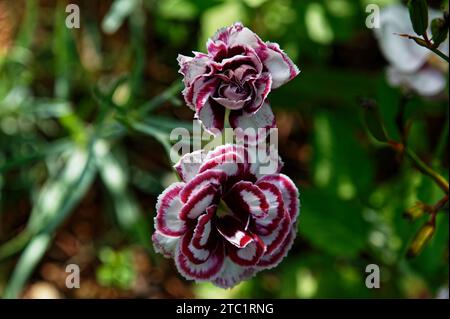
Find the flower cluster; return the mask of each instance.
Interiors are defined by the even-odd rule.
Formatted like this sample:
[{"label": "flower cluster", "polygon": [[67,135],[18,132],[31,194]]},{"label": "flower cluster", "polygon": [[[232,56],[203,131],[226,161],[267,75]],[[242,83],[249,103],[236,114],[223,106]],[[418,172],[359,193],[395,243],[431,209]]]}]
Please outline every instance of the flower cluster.
[{"label": "flower cluster", "polygon": [[291,60],[279,47],[277,43],[264,42],[253,32],[238,22],[230,27],[219,30],[213,38],[207,42],[207,54],[194,52],[194,57],[179,55],[180,72],[184,77],[185,89],[183,93],[186,103],[195,111],[195,115],[209,132],[214,130],[222,131],[224,127],[224,120],[225,108],[230,110],[230,125],[234,128],[271,128],[275,126],[275,120],[271,109],[266,99],[271,90],[279,87],[299,74],[299,70]]},{"label": "flower cluster", "polygon": [[174,183],[161,194],[158,199],[153,239],[156,250],[165,256],[174,259],[179,272],[186,278],[198,281],[211,281],[217,286],[228,288],[250,277],[259,270],[275,267],[287,253],[293,242],[296,232],[296,222],[299,209],[298,189],[288,177],[279,173],[261,176],[258,172],[258,163],[254,163],[246,149],[240,146],[227,144],[207,153],[203,151],[187,154],[182,157],[175,167],[182,181]]},{"label": "flower cluster", "polygon": [[[250,151],[250,141],[260,143],[259,133],[251,133],[247,146],[228,144],[220,146],[208,152],[203,150],[185,154],[175,166],[181,181],[172,184],[159,196],[156,207],[155,231],[152,237],[155,249],[166,257],[174,259],[178,270],[185,278],[198,281],[210,281],[220,287],[229,288],[250,277],[260,270],[275,267],[284,257],[292,245],[296,234],[296,225],[299,208],[298,190],[290,178],[280,173],[281,159],[269,156],[275,170],[264,172],[260,158]],[[195,117],[200,120],[205,129],[213,134],[223,131],[227,112],[230,124],[234,129],[254,132],[275,127],[275,118],[267,101],[267,97],[271,89],[279,87],[296,76],[299,70],[277,44],[262,41],[258,36],[239,22],[230,27],[222,29],[207,43],[207,54],[196,52],[194,57],[179,56],[180,71],[184,78],[185,87],[183,94],[186,102],[195,112]]]},{"label": "flower cluster", "polygon": [[[440,93],[445,89],[447,81],[448,64],[429,50],[408,39],[404,39],[400,38],[399,34],[414,34],[414,32],[407,7],[400,5],[391,5],[382,9],[380,13],[380,28],[375,28],[375,34],[379,42],[380,48],[383,54],[390,64],[387,70],[387,79],[390,84],[394,86],[403,86],[423,96],[434,96]],[[439,49],[447,55],[449,51],[449,38],[440,45]],[[429,17],[430,21],[441,16],[440,12],[429,8]]]}]

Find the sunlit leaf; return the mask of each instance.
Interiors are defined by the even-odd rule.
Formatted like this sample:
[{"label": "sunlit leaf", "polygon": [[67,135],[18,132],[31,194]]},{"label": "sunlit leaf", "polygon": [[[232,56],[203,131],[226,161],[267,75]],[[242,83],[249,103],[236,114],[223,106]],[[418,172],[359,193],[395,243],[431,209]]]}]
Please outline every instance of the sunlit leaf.
[{"label": "sunlit leaf", "polygon": [[6,288],[4,294],[5,298],[14,298],[18,296],[23,286],[42,257],[51,242],[51,239],[59,225],[66,219],[68,215],[84,196],[91,184],[95,175],[96,170],[90,153],[84,150],[75,150],[73,156],[69,159],[60,175],[56,178],[47,182],[43,187],[39,195],[38,200],[33,209],[29,222],[25,231],[29,233],[36,234],[29,243],[22,254]]},{"label": "sunlit leaf", "polygon": [[146,225],[144,217],[136,200],[129,189],[129,172],[124,163],[120,161],[111,153],[110,146],[106,140],[98,140],[94,148],[97,167],[101,178],[109,193],[114,206],[115,213],[119,224],[124,230],[138,236],[138,238],[143,246],[147,246],[149,243],[148,239],[150,236],[148,227],[139,227]]}]

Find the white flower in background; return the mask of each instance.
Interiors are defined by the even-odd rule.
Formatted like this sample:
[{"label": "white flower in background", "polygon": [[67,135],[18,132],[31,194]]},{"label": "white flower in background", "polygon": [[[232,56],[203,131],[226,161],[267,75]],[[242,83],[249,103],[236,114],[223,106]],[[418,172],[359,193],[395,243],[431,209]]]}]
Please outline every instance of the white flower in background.
[{"label": "white flower in background", "polygon": [[[394,86],[403,86],[414,91],[423,96],[433,96],[442,92],[445,88],[447,81],[448,63],[426,48],[422,47],[410,39],[400,37],[399,34],[406,34],[415,36],[407,7],[400,5],[392,5],[382,9],[380,13],[380,28],[374,30],[383,54],[390,64],[387,70],[387,78],[389,83]],[[449,51],[449,42],[448,38],[438,47],[444,54],[448,55]],[[429,9],[429,17],[430,21],[436,18],[442,17],[442,13],[436,10]],[[431,32],[429,36],[431,39]]]}]

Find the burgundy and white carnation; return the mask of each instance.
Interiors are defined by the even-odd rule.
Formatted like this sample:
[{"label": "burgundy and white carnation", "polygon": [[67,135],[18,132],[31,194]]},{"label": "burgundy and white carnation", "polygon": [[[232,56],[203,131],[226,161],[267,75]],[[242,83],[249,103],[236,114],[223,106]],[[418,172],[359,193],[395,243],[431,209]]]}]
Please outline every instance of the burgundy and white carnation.
[{"label": "burgundy and white carnation", "polygon": [[234,128],[270,128],[275,127],[275,119],[270,106],[265,99],[271,90],[279,87],[299,74],[298,68],[276,43],[264,42],[253,32],[240,23],[236,23],[230,27],[220,29],[207,43],[207,53],[194,52],[194,57],[179,55],[178,60],[180,67],[180,72],[184,77],[185,88],[183,94],[187,105],[195,111],[195,115],[202,123],[206,130],[213,133],[223,130],[224,126],[225,109],[230,109],[230,125]]},{"label": "burgundy and white carnation", "polygon": [[159,197],[156,206],[155,231],[152,237],[156,251],[169,258],[173,258],[180,273],[187,279],[199,281],[210,281],[220,287],[229,288],[250,277],[259,271],[277,266],[290,249],[296,235],[296,222],[299,211],[299,194],[297,188],[290,178],[280,173],[281,162],[275,174],[259,175],[259,165],[244,147],[228,144],[207,152],[203,150],[184,155],[175,166],[182,181],[171,184]]}]

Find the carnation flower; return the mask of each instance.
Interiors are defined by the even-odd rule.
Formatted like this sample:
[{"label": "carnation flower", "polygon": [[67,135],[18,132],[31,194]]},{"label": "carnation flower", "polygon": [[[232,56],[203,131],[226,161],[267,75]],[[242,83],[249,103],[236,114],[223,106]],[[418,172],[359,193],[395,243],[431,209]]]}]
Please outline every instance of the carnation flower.
[{"label": "carnation flower", "polygon": [[[409,15],[408,9],[402,5],[392,5],[382,9],[380,13],[380,28],[374,29],[383,54],[390,64],[387,70],[387,78],[389,83],[394,86],[403,86],[414,91],[423,96],[433,96],[443,91],[446,85],[446,81],[448,69],[448,64],[443,60],[428,49],[421,46],[409,39],[401,38],[399,34],[415,35]],[[449,42],[447,38],[438,48],[446,54],[449,52]],[[440,12],[429,8],[429,15],[430,21],[435,18],[442,16]]]},{"label": "carnation flower", "polygon": [[182,181],[171,184],[159,197],[156,206],[155,231],[152,237],[156,251],[161,253],[166,257],[174,259],[178,270],[186,279],[200,281],[210,281],[220,287],[229,288],[250,277],[259,271],[277,266],[287,253],[293,243],[296,233],[296,222],[299,211],[298,191],[291,179],[279,172],[282,164],[278,164],[278,172],[261,176],[259,170],[260,164],[254,163],[248,151],[241,146],[226,144],[209,152],[197,151],[183,156],[175,167]]},{"label": "carnation flower", "polygon": [[230,110],[230,125],[234,128],[270,128],[275,127],[275,120],[270,106],[266,101],[267,96],[271,90],[279,87],[296,76],[299,72],[298,68],[276,43],[264,42],[253,32],[238,22],[230,27],[221,29],[207,43],[207,54],[194,52],[194,57],[179,55],[178,60],[180,67],[180,72],[184,77],[185,88],[183,94],[187,105],[195,111],[195,115],[202,123],[206,130],[210,132],[214,129],[221,131],[224,127],[225,108]]}]

